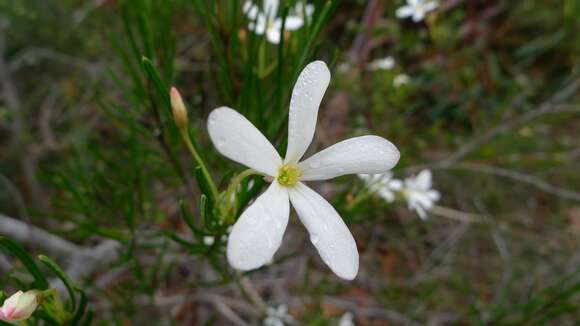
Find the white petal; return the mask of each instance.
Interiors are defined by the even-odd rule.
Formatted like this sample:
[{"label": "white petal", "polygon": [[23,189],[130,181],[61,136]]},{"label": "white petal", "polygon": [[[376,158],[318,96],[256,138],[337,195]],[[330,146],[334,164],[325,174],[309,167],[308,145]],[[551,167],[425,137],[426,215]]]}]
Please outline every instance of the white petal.
[{"label": "white petal", "polygon": [[248,0],[244,3],[243,8],[243,12],[245,13],[249,20],[254,20],[257,18],[259,11],[259,9],[257,5],[253,4],[253,2]]},{"label": "white petal", "polygon": [[382,188],[384,189],[380,189],[378,193],[380,197],[384,199],[386,202],[390,203],[394,202],[395,198],[394,193],[388,189]]},{"label": "white petal", "polygon": [[355,241],[347,226],[332,206],[327,201],[314,191],[302,183],[298,183],[297,185],[289,189],[290,199],[300,219],[309,232],[311,241],[317,249],[323,260],[331,269],[335,274],[344,279],[351,280],[355,278],[358,272],[359,262],[358,252]]},{"label": "white petal", "polygon": [[285,163],[297,163],[306,151],[312,140],[315,132],[318,110],[324,94],[330,82],[330,72],[326,64],[321,61],[314,61],[306,66],[300,75],[294,87],[290,103],[289,116],[288,146],[285,159]]},{"label": "white petal", "polygon": [[208,129],[210,137],[214,145],[220,153],[230,159],[266,174],[270,176],[275,176],[281,163],[281,158],[275,149],[261,132],[249,121],[243,116],[230,108],[222,107],[212,111],[209,116],[208,121]]},{"label": "white petal", "polygon": [[277,27],[273,26],[269,28],[268,28],[266,32],[266,35],[269,42],[273,44],[279,44],[280,42],[281,37],[280,28],[275,28]]},{"label": "white petal", "polygon": [[7,298],[4,302],[2,306],[3,308],[7,307],[8,308],[16,308],[21,297],[23,296],[24,292],[19,290],[11,296]]},{"label": "white petal", "polygon": [[258,268],[271,261],[275,253],[281,244],[284,232],[287,226],[289,215],[289,204],[288,191],[276,182],[273,182],[266,191],[252,204],[247,208],[235,224],[229,237],[227,248],[227,257],[230,264],[235,268],[241,270],[249,270]]},{"label": "white petal", "polygon": [[415,210],[421,219],[426,220],[427,216],[425,209],[419,205],[415,203],[409,204],[411,210]]},{"label": "white petal", "polygon": [[422,170],[417,176],[414,181],[414,185],[418,188],[416,189],[425,190],[429,190],[432,186],[432,175],[430,170]]},{"label": "white petal", "polygon": [[308,17],[311,17],[315,10],[315,6],[312,4],[307,4],[306,6],[306,10],[305,10]]},{"label": "white petal", "polygon": [[413,14],[412,19],[414,22],[418,22],[422,20],[423,19],[425,15],[425,11],[422,9],[417,9]]},{"label": "white petal", "polygon": [[301,17],[295,16],[288,16],[286,17],[285,26],[285,30],[289,31],[293,31],[298,29],[302,27],[304,23],[303,19]]},{"label": "white petal", "polygon": [[394,179],[389,181],[388,186],[391,190],[396,191],[400,191],[403,187],[403,183],[402,181],[397,179]]},{"label": "white petal", "polygon": [[431,209],[433,205],[433,202],[429,196],[424,192],[411,192],[411,195],[409,196],[409,200],[427,210]]},{"label": "white petal", "polygon": [[256,34],[261,35],[265,33],[266,31],[267,24],[267,20],[265,16],[264,15],[260,13],[257,18],[255,22],[255,26],[253,29],[253,30]]},{"label": "white petal", "polygon": [[389,141],[381,137],[370,135],[348,139],[333,145],[312,156],[298,165],[302,173],[301,180],[321,180],[333,178],[341,175],[357,173],[371,174],[382,173],[386,172],[395,166],[399,159],[400,154],[397,148]]},{"label": "white petal", "polygon": [[277,14],[279,5],[279,0],[264,0],[263,3],[263,12],[265,13],[269,20],[273,21]]},{"label": "white petal", "polygon": [[424,10],[427,12],[431,11],[437,8],[438,6],[438,2],[436,1],[429,1],[423,5]]},{"label": "white petal", "polygon": [[439,200],[440,198],[440,193],[436,190],[429,190],[427,193],[427,197],[433,202],[435,202]]},{"label": "white petal", "polygon": [[396,12],[396,16],[399,18],[405,18],[409,17],[413,15],[414,11],[413,7],[408,6],[404,6],[399,8],[398,8]]}]

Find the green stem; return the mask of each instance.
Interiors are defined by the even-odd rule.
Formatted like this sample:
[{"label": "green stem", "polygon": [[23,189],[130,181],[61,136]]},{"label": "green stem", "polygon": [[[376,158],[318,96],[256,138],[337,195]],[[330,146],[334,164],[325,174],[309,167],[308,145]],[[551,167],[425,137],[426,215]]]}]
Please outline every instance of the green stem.
[{"label": "green stem", "polygon": [[195,148],[192,143],[189,135],[187,126],[179,129],[181,135],[188,149],[198,164],[201,168],[202,172],[209,183],[210,189],[214,198],[218,198],[218,191],[216,186],[205,164]]},{"label": "green stem", "polygon": [[359,193],[347,206],[347,210],[349,211],[353,209],[355,207],[361,202],[365,200],[369,197],[371,196],[371,192],[365,191],[366,192]]},{"label": "green stem", "polygon": [[[261,173],[257,171],[252,169],[247,169],[242,172],[234,177],[232,180],[225,193],[224,200],[226,201],[228,209],[226,210],[230,211],[231,205],[230,207],[231,203],[230,200],[232,192],[234,192],[237,188],[240,183],[247,177],[251,175],[257,174]],[[237,208],[237,202],[235,206],[236,210]]]}]

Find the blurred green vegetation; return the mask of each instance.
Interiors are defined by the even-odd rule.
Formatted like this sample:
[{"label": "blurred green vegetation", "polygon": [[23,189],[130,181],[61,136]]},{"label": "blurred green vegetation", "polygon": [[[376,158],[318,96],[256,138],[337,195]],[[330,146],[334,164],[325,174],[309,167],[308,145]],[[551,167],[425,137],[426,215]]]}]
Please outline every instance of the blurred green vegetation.
[{"label": "blurred green vegetation", "polygon": [[[285,303],[302,324],[332,325],[344,311],[352,310],[359,325],[411,324],[574,325],[580,318],[580,173],[579,101],[580,7],[577,1],[447,0],[420,23],[395,18],[395,11],[404,1],[313,1],[317,9],[309,22],[275,46],[250,31],[239,1],[167,0],[113,0],[77,1],[0,0],[0,172],[0,213],[19,218],[88,248],[107,238],[121,245],[118,259],[81,280],[95,312],[95,324],[190,324],[204,320],[208,324],[223,321],[205,292],[250,303],[253,297],[242,284],[245,276],[252,278],[268,303]],[[435,215],[423,222],[403,205],[389,205],[372,196],[353,203],[366,189],[352,175],[316,186],[348,222],[361,252],[361,271],[354,283],[341,282],[326,269],[308,243],[305,229],[292,222],[274,264],[242,276],[229,267],[224,257],[227,229],[232,223],[215,211],[220,199],[207,190],[207,183],[181,139],[172,117],[168,89],[177,86],[189,107],[189,135],[222,192],[241,168],[220,156],[209,141],[204,124],[211,109],[227,104],[243,113],[282,151],[285,147],[288,106],[292,86],[304,65],[317,58],[332,66],[333,78],[320,110],[318,131],[311,149],[322,148],[353,135],[377,134],[394,142],[403,155],[394,172],[401,178],[430,167],[435,175],[434,187],[442,193],[441,205],[486,218],[484,223],[466,223]],[[260,177],[249,177],[237,191],[232,216],[237,217],[266,184]],[[0,275],[1,288],[13,287],[25,273],[22,264],[14,261],[13,269]],[[387,70],[368,70],[369,61],[392,56],[396,66]],[[399,86],[393,81],[404,73],[410,82]],[[281,13],[285,15],[296,1],[286,1]],[[203,240],[209,236],[216,240],[209,246]],[[41,254],[44,248],[29,248]]]}]

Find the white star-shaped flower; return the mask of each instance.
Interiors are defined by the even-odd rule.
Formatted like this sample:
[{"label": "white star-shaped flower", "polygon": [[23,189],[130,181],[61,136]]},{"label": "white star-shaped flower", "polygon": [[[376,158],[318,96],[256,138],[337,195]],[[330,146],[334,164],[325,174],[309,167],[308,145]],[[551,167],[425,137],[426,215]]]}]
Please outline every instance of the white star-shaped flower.
[{"label": "white star-shaped flower", "polygon": [[271,306],[266,308],[266,317],[263,322],[263,326],[283,326],[288,324],[292,324],[294,322],[294,318],[288,313],[288,309],[286,305],[282,304],[277,307]]},{"label": "white star-shaped flower", "polygon": [[413,22],[418,22],[424,19],[425,15],[438,7],[438,2],[433,0],[407,0],[407,4],[397,9],[396,14],[397,18],[405,18],[412,17]]},{"label": "white star-shaped flower", "polygon": [[309,20],[312,16],[315,10],[315,6],[312,4],[307,3],[303,2],[300,1],[295,4],[291,11],[292,14],[300,17],[304,20],[308,19]]},{"label": "white star-shaped flower", "polygon": [[354,320],[354,316],[352,312],[345,312],[341,317],[338,323],[338,326],[355,326]]},{"label": "white star-shaped flower", "polygon": [[402,86],[410,83],[410,77],[407,75],[403,73],[404,74],[400,74],[396,75],[393,81],[393,83],[394,87],[398,88]]},{"label": "white star-shaped flower", "polygon": [[395,67],[395,61],[393,57],[389,56],[384,58],[374,60],[368,65],[367,69],[372,71],[377,70],[389,70]]},{"label": "white star-shaped flower", "polygon": [[[279,0],[263,0],[263,8],[261,9],[251,1],[247,0],[244,4],[243,11],[251,22],[249,25],[249,29],[260,35],[266,34],[266,37],[269,42],[275,44],[279,44],[281,37],[281,29],[283,21],[283,17],[277,17],[279,5]],[[302,27],[304,23],[304,19],[299,15],[287,15],[285,23],[284,30],[289,31],[293,31]]]},{"label": "white star-shaped flower", "polygon": [[391,178],[393,173],[387,172],[382,174],[359,174],[358,176],[364,181],[370,192],[376,193],[387,202],[391,203],[395,201],[395,192],[402,190],[402,183],[400,180]]},{"label": "white star-shaped flower", "polygon": [[288,144],[285,159],[281,158],[277,151],[255,126],[238,112],[226,107],[215,109],[209,116],[208,129],[211,140],[221,154],[272,178],[272,184],[242,214],[234,226],[227,245],[227,258],[233,267],[240,270],[252,270],[270,262],[281,243],[288,221],[291,201],[298,216],[309,232],[311,241],[317,249],[323,260],[339,277],[350,280],[356,276],[359,264],[356,244],[348,228],[336,211],[325,199],[303,183],[305,181],[324,180],[343,175],[360,173],[369,174],[383,173],[389,170],[398,162],[400,153],[392,143],[381,137],[370,135],[346,139],[300,162],[314,136],[319,106],[330,81],[330,73],[326,64],[321,61],[315,61],[306,66],[299,76],[292,93],[289,112]]},{"label": "white star-shaped flower", "polygon": [[436,190],[432,189],[432,175],[430,170],[423,170],[415,177],[410,177],[405,180],[403,189],[401,190],[403,195],[406,199],[410,210],[415,210],[421,219],[426,219],[427,215],[426,212],[432,208],[435,202],[440,199],[440,193]]}]

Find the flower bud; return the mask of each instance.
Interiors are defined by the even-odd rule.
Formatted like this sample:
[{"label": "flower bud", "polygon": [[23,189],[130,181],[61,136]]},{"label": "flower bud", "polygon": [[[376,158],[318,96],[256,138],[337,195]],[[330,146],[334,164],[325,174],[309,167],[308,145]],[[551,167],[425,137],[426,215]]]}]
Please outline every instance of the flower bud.
[{"label": "flower bud", "polygon": [[185,128],[187,126],[188,118],[187,110],[184,104],[180,94],[178,90],[174,87],[172,87],[170,92],[170,96],[173,116],[176,124],[179,129]]},{"label": "flower bud", "polygon": [[0,308],[0,320],[11,323],[28,319],[36,309],[39,303],[38,297],[40,292],[36,290],[31,290],[26,292],[19,291],[4,301],[3,305]]}]

